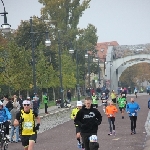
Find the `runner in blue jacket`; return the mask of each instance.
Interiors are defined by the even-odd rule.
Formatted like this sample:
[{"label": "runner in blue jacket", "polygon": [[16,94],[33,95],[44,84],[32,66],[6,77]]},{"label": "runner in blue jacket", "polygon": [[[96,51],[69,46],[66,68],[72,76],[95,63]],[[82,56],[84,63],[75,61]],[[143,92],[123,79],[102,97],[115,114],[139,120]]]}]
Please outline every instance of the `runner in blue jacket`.
[{"label": "runner in blue jacket", "polygon": [[131,98],[131,102],[129,102],[126,106],[126,111],[129,115],[131,122],[131,135],[134,134],[136,134],[136,129],[135,131],[136,127],[137,116],[137,112],[141,109],[140,108],[138,103],[134,101],[134,98]]}]

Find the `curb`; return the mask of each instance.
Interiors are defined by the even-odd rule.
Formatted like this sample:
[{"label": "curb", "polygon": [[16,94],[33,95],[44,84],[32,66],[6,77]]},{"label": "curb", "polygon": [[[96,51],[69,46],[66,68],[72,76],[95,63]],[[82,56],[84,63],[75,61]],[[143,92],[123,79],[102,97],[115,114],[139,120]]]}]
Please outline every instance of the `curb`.
[{"label": "curb", "polygon": [[146,139],[147,139],[144,145],[144,150],[149,150],[150,148],[150,136],[147,136]]},{"label": "curb", "polygon": [[145,123],[145,129],[148,137],[149,135],[150,137],[150,110],[148,113],[147,119]]},{"label": "curb", "polygon": [[66,111],[67,112],[72,109],[76,107],[74,106],[69,107],[71,108],[58,108],[61,110],[55,109],[57,110],[53,110],[53,112],[51,112],[48,114],[46,114],[42,116],[40,116],[41,119],[51,116],[59,114],[61,111],[61,113]]}]

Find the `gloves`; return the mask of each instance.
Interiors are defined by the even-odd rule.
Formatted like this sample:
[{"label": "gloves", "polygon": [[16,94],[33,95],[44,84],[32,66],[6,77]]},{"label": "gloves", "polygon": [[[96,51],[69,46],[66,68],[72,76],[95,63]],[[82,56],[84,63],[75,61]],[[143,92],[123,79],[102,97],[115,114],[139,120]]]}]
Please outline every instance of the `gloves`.
[{"label": "gloves", "polygon": [[39,130],[39,128],[40,124],[38,123],[35,128],[35,130]]}]

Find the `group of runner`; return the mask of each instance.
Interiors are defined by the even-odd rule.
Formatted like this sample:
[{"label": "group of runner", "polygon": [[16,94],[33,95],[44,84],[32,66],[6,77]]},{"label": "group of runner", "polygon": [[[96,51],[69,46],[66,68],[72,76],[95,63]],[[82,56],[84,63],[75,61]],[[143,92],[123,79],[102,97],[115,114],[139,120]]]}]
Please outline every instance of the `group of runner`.
[{"label": "group of runner", "polygon": [[[104,112],[108,118],[109,127],[110,133],[109,131],[108,135],[116,135],[115,126],[115,115],[118,111],[116,104],[118,106],[122,116],[122,119],[124,119],[124,115],[125,111],[128,113],[131,123],[131,135],[136,133],[136,127],[137,113],[140,109],[139,105],[132,97],[130,102],[127,102],[127,93],[125,92],[123,88],[122,91],[118,97],[114,90],[111,91],[110,98],[107,94],[103,93],[100,97],[93,93],[92,97],[86,97],[83,105],[81,101],[77,101],[77,108],[73,109],[71,114],[71,118],[74,119],[75,126],[76,128],[76,132],[78,144],[78,148],[82,148],[84,150],[97,150],[99,145],[96,139],[94,142],[90,142],[91,137],[95,136],[97,135],[98,125],[100,125],[102,121],[102,117],[100,112],[98,110],[98,101],[100,100],[102,101],[103,109]],[[91,149],[91,145],[93,146]]]}]

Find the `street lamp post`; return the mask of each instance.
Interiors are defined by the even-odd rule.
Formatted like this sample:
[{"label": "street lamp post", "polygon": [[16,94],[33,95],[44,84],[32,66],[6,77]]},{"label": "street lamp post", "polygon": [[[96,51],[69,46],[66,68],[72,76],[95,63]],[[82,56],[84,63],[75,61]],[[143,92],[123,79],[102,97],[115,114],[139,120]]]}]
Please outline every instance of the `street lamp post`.
[{"label": "street lamp post", "polygon": [[[36,79],[36,70],[35,55],[35,44],[34,39],[35,41],[34,37],[34,34],[38,32],[33,32],[33,27],[32,16],[30,19],[30,27],[31,41],[32,55],[32,64],[33,78],[33,88],[34,94],[37,94],[37,90]],[[48,36],[48,32],[46,32],[46,39],[45,44],[46,46],[50,46],[51,44],[50,40]]]},{"label": "street lamp post", "polygon": [[113,66],[112,61],[106,61],[105,64],[109,63],[110,67],[110,92],[112,89],[111,78],[112,78],[111,75],[111,67]]},{"label": "street lamp post", "polygon": [[11,24],[10,26],[7,22],[7,16],[5,16],[9,13],[7,12],[6,12],[4,4],[5,3],[1,0],[2,3],[4,8],[4,12],[0,13],[1,14],[4,16],[4,22],[1,26],[2,28],[1,29],[3,33],[6,33],[10,31]]},{"label": "street lamp post", "polygon": [[100,60],[101,59],[97,58],[94,60],[99,63],[97,64],[98,66],[98,80],[99,86],[101,84],[100,73]]},{"label": "street lamp post", "polygon": [[88,83],[89,87],[91,87],[90,80],[90,54],[88,53],[89,54],[85,54],[85,58],[89,59],[88,60],[88,76],[89,74],[88,79]]},{"label": "street lamp post", "polygon": [[[76,72],[77,72],[76,77],[77,85],[76,83],[77,87],[77,100],[80,101],[80,91],[79,78],[79,68],[78,55],[77,42],[76,43],[76,48],[75,46],[76,52]],[[72,54],[74,53],[74,50],[69,50],[69,53]]]},{"label": "street lamp post", "polygon": [[59,66],[59,72],[60,86],[60,92],[61,104],[61,108],[65,107],[64,106],[63,95],[64,90],[63,89],[62,76],[62,72],[61,59],[61,51],[60,38],[60,32],[58,29],[58,52]]}]

